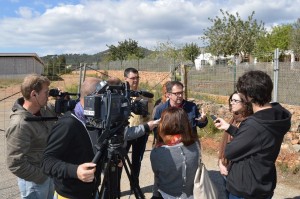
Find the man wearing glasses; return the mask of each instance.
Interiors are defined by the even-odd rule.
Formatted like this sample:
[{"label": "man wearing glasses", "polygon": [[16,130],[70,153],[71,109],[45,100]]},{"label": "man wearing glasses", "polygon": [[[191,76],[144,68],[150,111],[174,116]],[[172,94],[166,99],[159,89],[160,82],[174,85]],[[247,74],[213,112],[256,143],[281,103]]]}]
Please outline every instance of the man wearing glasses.
[{"label": "man wearing glasses", "polygon": [[166,85],[167,95],[169,99],[168,101],[167,101],[163,104],[157,107],[156,112],[154,118],[154,120],[160,119],[162,111],[171,106],[172,107],[179,107],[183,108],[188,115],[190,123],[191,123],[193,130],[193,134],[194,132],[197,136],[197,129],[196,127],[202,128],[206,126],[208,122],[208,121],[204,112],[203,114],[203,108],[202,110],[202,114],[199,113],[199,110],[196,104],[192,102],[184,100],[183,95],[183,87],[184,87],[182,83],[178,81],[171,81]]},{"label": "man wearing glasses", "polygon": [[[146,146],[146,145],[148,138],[148,134],[145,134],[145,135],[133,140],[128,141],[127,144],[126,149],[128,152],[130,148],[132,145],[132,172],[137,179],[138,179],[140,173],[141,163]],[[153,108],[153,104],[151,99],[141,96],[140,95],[139,99],[148,100],[148,109],[149,115],[146,116],[138,115],[131,113],[132,117],[129,118],[129,125],[130,127],[137,126],[144,123],[149,121]],[[128,68],[124,70],[124,75],[125,81],[127,81],[128,82],[130,86],[130,90],[134,90],[134,91],[138,90],[139,83],[139,79],[140,79],[138,71],[134,68]],[[150,129],[144,129],[147,133]]]}]

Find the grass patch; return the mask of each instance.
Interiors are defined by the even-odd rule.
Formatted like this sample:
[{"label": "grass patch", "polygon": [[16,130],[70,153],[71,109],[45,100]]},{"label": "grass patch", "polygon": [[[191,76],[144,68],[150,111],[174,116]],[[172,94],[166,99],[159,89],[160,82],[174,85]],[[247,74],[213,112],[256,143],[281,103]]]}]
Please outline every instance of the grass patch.
[{"label": "grass patch", "polygon": [[289,171],[288,163],[284,162],[279,162],[281,163],[277,163],[277,167],[281,173],[288,173]]},{"label": "grass patch", "polygon": [[229,96],[224,96],[216,95],[205,93],[196,92],[190,91],[188,94],[188,96],[192,98],[199,99],[206,101],[213,102],[217,104],[228,104],[228,100]]},{"label": "grass patch", "polygon": [[23,81],[23,79],[0,79],[0,88],[6,88],[13,85],[20,85]]},{"label": "grass patch", "polygon": [[222,133],[222,131],[218,129],[214,126],[213,120],[208,116],[210,115],[207,115],[208,121],[208,125],[207,123],[206,127],[202,128],[197,128],[197,131],[198,137],[202,138],[203,137],[207,137],[214,138],[219,137],[220,133]]}]

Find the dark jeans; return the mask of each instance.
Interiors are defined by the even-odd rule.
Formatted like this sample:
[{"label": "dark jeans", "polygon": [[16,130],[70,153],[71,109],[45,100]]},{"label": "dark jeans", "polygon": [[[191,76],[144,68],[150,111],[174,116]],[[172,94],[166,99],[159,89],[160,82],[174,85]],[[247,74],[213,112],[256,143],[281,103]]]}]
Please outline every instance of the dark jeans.
[{"label": "dark jeans", "polygon": [[141,161],[142,161],[148,138],[148,135],[144,135],[134,140],[128,141],[126,147],[127,153],[132,145],[132,156],[131,160],[132,166],[132,174],[138,179],[140,171],[141,165]]}]

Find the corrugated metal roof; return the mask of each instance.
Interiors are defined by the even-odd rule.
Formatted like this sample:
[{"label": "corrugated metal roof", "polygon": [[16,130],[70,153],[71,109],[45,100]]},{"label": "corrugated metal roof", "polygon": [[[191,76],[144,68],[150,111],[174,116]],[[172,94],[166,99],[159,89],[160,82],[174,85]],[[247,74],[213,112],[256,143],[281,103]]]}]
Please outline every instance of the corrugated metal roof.
[{"label": "corrugated metal roof", "polygon": [[34,58],[44,66],[45,65],[44,63],[39,56],[35,53],[0,53],[0,57],[32,57]]}]

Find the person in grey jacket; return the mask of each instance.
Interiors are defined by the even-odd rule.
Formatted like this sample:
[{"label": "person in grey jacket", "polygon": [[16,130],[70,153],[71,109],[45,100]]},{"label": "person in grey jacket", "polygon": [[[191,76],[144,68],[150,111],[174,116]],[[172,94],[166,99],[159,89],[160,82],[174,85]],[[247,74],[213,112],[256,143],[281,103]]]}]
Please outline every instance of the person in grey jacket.
[{"label": "person in grey jacket", "polygon": [[163,139],[163,145],[152,150],[150,155],[151,165],[155,176],[153,194],[152,199],[161,198],[193,198],[193,187],[195,174],[198,167],[198,161],[201,156],[199,149],[199,142],[197,136],[192,132],[192,128],[188,118],[188,116],[184,109],[176,107],[169,107],[162,112],[162,116],[158,128],[158,135]]},{"label": "person in grey jacket", "polygon": [[40,166],[42,158],[43,152],[46,146],[47,138],[50,133],[51,128],[54,121],[27,121],[27,119],[32,118],[34,119],[40,117],[54,117],[55,119],[56,114],[52,105],[48,103],[48,97],[50,81],[46,77],[35,74],[32,74],[25,77],[21,87],[22,98],[17,99],[12,108],[12,112],[10,116],[10,122],[8,127],[6,130],[7,154],[7,162],[8,168],[12,173],[18,177],[18,184],[22,198],[31,199],[31,198],[48,199],[53,198],[54,186],[51,178],[44,174]]}]

